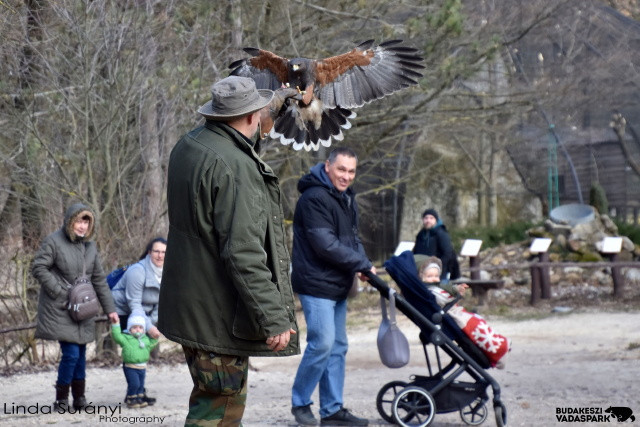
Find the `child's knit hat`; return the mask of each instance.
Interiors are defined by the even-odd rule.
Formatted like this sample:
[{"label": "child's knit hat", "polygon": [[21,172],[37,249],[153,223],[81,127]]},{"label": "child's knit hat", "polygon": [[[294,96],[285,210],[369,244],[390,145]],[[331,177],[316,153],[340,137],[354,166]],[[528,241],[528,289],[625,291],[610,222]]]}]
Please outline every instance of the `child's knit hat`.
[{"label": "child's knit hat", "polygon": [[127,324],[127,328],[128,332],[131,328],[131,327],[137,325],[142,326],[144,334],[146,327],[146,319],[144,315],[140,312],[139,311],[137,312],[132,312],[128,319]]},{"label": "child's knit hat", "polygon": [[441,273],[442,271],[442,263],[440,259],[434,256],[429,256],[431,257],[426,258],[422,264],[421,265],[419,271],[421,273],[426,270],[430,268],[437,268]]}]

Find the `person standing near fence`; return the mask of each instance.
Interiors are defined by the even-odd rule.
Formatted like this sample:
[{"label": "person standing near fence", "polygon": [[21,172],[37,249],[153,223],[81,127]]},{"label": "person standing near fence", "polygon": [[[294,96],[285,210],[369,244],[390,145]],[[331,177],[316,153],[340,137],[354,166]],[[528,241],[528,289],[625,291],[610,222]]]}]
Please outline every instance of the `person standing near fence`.
[{"label": "person standing near fence", "polygon": [[95,317],[78,322],[74,321],[67,310],[70,284],[85,271],[93,286],[101,306],[112,322],[120,321],[107,283],[95,242],[90,240],[95,230],[95,220],[93,212],[84,204],[78,203],[67,208],[62,227],[44,239],[32,262],[32,274],[41,286],[37,314],[36,338],[59,341],[62,355],[58,368],[57,380],[55,386],[56,392],[55,409],[69,409],[68,399],[70,387],[73,398],[73,408],[78,409],[86,406],[85,387],[86,344],[95,340]]},{"label": "person standing near fence", "polygon": [[413,254],[420,254],[430,256],[434,256],[440,259],[442,263],[441,276],[441,282],[446,283],[450,280],[454,280],[460,278],[460,269],[456,254],[446,227],[435,209],[429,208],[424,211],[422,215],[423,228],[417,234],[413,250]]}]

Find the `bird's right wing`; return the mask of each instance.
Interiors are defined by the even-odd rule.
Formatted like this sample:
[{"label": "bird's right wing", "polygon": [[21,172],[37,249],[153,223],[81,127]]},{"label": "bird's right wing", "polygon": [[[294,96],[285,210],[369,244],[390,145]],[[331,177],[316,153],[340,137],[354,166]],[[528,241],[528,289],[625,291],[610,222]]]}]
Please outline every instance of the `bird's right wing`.
[{"label": "bird's right wing", "polygon": [[252,78],[256,83],[257,89],[268,89],[275,90],[280,88],[288,82],[287,59],[268,51],[255,48],[244,48],[243,50],[253,57],[237,60],[228,66],[232,69],[231,75],[247,77]]}]

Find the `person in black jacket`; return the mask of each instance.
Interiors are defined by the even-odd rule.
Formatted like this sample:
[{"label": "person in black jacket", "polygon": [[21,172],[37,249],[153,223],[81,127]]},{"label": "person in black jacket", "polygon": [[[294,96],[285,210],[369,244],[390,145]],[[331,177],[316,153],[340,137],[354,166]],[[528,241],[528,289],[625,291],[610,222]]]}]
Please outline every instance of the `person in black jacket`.
[{"label": "person in black jacket", "polygon": [[311,410],[313,390],[319,385],[320,414],[323,424],[348,425],[368,425],[368,420],[356,417],[343,407],[343,392],[345,373],[345,358],[348,347],[346,328],[347,296],[357,273],[370,270],[375,273],[375,268],[367,257],[358,235],[358,211],[354,192],[349,188],[355,177],[357,162],[356,154],[350,148],[340,147],[333,150],[326,161],[311,168],[310,173],[302,177],[298,183],[298,189],[301,194],[294,213],[294,236],[292,256],[292,285],[301,302],[307,325],[307,346],[297,371],[292,390],[292,413],[299,425],[316,425],[317,421]]},{"label": "person in black jacket", "polygon": [[437,257],[442,261],[441,282],[445,283],[449,280],[454,280],[460,277],[460,270],[456,254],[454,250],[446,227],[439,217],[435,209],[429,208],[424,211],[422,217],[423,227],[417,235],[413,251],[414,254],[420,254]]}]

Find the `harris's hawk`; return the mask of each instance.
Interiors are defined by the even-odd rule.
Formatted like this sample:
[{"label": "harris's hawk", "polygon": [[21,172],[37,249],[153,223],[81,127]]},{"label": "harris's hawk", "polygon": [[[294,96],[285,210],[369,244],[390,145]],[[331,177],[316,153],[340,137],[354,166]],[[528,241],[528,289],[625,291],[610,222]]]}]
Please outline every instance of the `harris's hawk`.
[{"label": "harris's hawk", "polygon": [[423,76],[418,70],[423,69],[423,58],[417,54],[417,49],[402,45],[402,40],[390,40],[375,46],[372,39],[360,44],[348,53],[320,60],[301,58],[286,59],[266,50],[253,48],[243,50],[253,56],[233,62],[229,67],[234,75],[249,77],[255,80],[257,88],[275,90],[285,87],[296,90],[294,98],[289,94],[280,97],[280,101],[271,105],[271,122],[262,128],[264,133],[269,132],[269,136],[285,145],[292,144],[294,149],[317,150],[321,145],[327,147],[331,145],[332,139],[343,140],[342,130],[351,128],[349,120],[356,116],[351,110],[417,83],[416,79]]}]

